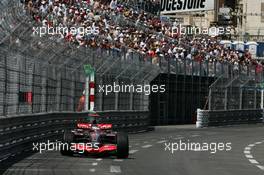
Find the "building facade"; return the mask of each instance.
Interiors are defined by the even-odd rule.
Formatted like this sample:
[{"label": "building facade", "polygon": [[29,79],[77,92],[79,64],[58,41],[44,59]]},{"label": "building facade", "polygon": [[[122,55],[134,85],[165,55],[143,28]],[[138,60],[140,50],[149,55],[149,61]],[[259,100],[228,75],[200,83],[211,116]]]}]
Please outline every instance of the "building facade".
[{"label": "building facade", "polygon": [[228,26],[232,27],[232,31],[233,39],[242,40],[248,40],[263,41],[264,37],[264,0],[215,0],[215,10],[207,11],[199,11],[193,12],[172,14],[168,15],[172,20],[175,20],[184,25],[187,25],[201,27],[209,27],[213,25],[224,26]]},{"label": "building facade", "polygon": [[238,33],[241,35],[260,36],[258,37],[264,36],[264,0],[238,0],[237,8],[238,10],[238,19],[240,19],[238,29]]}]

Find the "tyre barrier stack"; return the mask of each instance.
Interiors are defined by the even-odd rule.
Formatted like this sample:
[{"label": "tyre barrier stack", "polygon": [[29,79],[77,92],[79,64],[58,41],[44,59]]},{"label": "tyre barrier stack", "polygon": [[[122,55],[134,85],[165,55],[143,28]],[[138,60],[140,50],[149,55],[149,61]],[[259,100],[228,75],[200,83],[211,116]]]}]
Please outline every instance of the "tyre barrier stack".
[{"label": "tyre barrier stack", "polygon": [[263,115],[263,111],[262,109],[258,109],[238,110],[223,110],[213,111],[197,109],[197,118],[196,127],[199,128],[214,126],[223,126],[230,125],[249,124],[255,124],[264,122]]},{"label": "tyre barrier stack", "polygon": [[[47,142],[47,140],[54,141],[62,139],[63,131],[69,129],[73,128],[78,120],[87,117],[89,113],[79,113],[61,112],[56,113],[49,113],[15,116],[4,117],[0,117],[0,163],[10,157],[13,157],[26,151],[30,151],[33,147],[33,143]],[[149,124],[148,111],[106,111],[102,112],[96,112],[100,115],[103,115],[103,122],[108,123],[108,122],[113,124],[113,128],[114,130],[130,132],[140,132],[144,130],[147,131]]]}]

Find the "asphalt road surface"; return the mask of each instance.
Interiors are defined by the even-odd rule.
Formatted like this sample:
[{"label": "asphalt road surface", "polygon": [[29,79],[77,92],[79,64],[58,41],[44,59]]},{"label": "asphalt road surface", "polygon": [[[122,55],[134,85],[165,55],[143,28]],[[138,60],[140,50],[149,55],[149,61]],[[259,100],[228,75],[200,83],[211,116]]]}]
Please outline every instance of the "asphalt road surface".
[{"label": "asphalt road surface", "polygon": [[[219,128],[196,129],[192,127],[175,128],[173,127],[158,129],[152,132],[129,135],[130,143],[130,155],[128,159],[117,159],[114,157],[107,157],[103,158],[93,157],[77,156],[71,157],[61,156],[58,151],[48,151],[41,154],[40,153],[34,154],[16,163],[3,173],[6,175],[69,175],[106,175],[113,174],[136,175],[219,175],[264,175],[264,125],[253,125],[251,126],[242,126]],[[187,143],[199,143],[201,147],[187,151]],[[183,150],[179,150],[180,143],[186,143],[186,149],[182,146]],[[214,146],[214,143],[218,144],[217,151]]]}]

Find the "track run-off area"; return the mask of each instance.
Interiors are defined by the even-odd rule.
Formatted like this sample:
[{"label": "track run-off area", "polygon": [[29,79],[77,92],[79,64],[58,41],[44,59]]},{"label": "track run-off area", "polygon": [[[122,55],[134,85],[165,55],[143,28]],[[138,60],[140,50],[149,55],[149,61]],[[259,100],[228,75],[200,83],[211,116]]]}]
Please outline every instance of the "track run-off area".
[{"label": "track run-off area", "polygon": [[[193,126],[173,127],[159,127],[154,131],[129,135],[130,149],[130,155],[128,159],[116,159],[116,157],[90,157],[78,155],[72,156],[62,156],[59,151],[46,151],[42,153],[32,154],[17,162],[2,173],[6,175],[62,175],[109,175],[113,174],[136,175],[159,175],[163,174],[170,175],[233,175],[237,174],[242,175],[264,175],[264,128],[261,123],[260,125],[251,125],[230,127],[212,128],[197,129]],[[203,147],[199,149],[187,150],[187,144],[198,143]],[[186,143],[186,150],[180,150],[180,143]],[[218,143],[217,150],[215,148],[214,143]],[[209,150],[205,150],[207,145]]]}]

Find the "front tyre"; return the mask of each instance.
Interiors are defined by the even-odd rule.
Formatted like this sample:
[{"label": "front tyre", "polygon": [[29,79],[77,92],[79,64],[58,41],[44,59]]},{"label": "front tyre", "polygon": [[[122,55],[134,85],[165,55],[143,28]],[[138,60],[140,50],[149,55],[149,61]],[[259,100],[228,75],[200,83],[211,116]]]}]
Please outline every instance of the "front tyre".
[{"label": "front tyre", "polygon": [[71,142],[72,144],[74,140],[74,136],[73,133],[69,130],[65,130],[64,133],[63,137],[63,141],[61,145],[60,146],[60,152],[62,155],[69,156],[73,155],[73,153],[70,148],[71,146]]},{"label": "front tyre", "polygon": [[126,133],[120,132],[121,133],[117,133],[116,139],[117,143],[117,158],[128,158],[129,152],[129,146],[128,135]]}]

